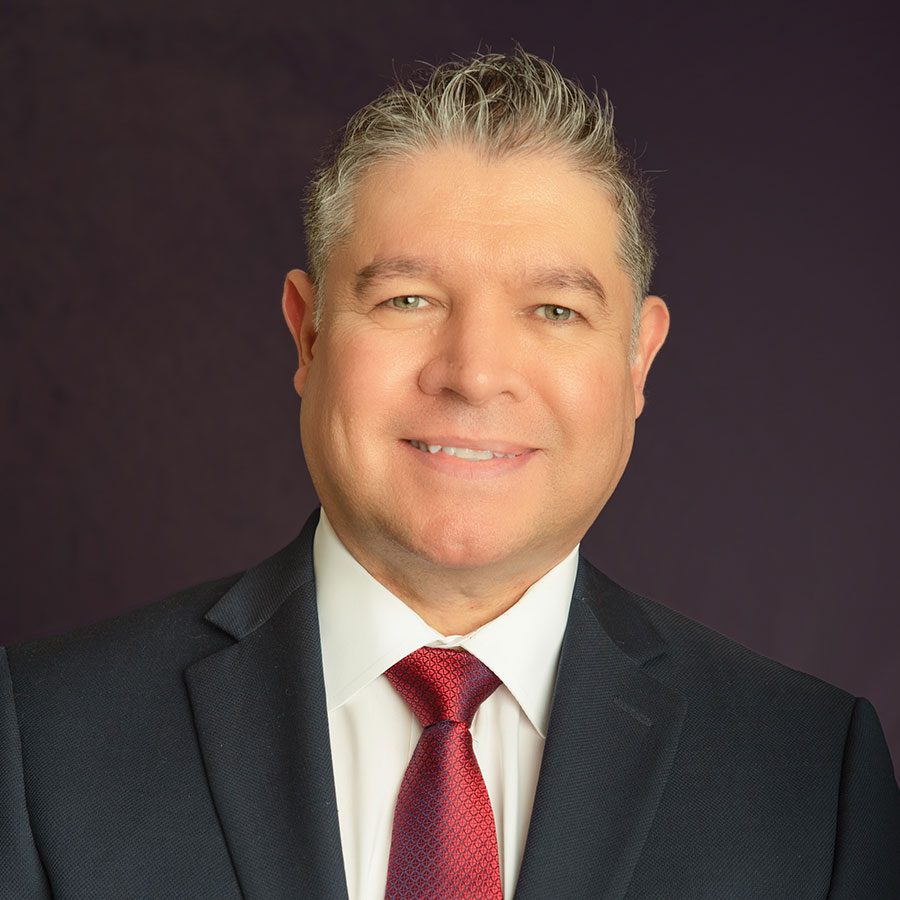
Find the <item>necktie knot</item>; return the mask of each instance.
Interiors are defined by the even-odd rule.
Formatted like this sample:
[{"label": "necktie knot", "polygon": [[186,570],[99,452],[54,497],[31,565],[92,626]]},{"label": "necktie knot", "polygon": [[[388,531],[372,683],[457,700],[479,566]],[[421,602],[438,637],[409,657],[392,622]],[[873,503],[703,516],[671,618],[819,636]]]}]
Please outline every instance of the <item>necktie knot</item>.
[{"label": "necktie knot", "polygon": [[444,648],[422,647],[402,659],[386,672],[387,678],[410,707],[424,728],[443,721],[459,722],[469,726],[479,705],[500,685],[500,679],[474,655],[461,648]]}]

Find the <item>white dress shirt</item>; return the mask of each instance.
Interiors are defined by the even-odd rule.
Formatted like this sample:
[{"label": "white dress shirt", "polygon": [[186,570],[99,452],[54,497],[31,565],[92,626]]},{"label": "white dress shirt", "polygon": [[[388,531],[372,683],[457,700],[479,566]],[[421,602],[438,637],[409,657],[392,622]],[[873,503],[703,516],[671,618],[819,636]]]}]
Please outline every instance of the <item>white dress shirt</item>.
[{"label": "white dress shirt", "polygon": [[394,811],[400,785],[423,727],[382,673],[421,646],[463,647],[481,660],[501,679],[501,685],[478,709],[471,724],[474,752],[484,777],[496,825],[504,900],[512,898],[523,856],[556,680],[558,661],[577,569],[578,547],[526,591],[522,598],[504,613],[466,636],[443,636],[363,569],[339,540],[322,509],[314,540],[314,565],[328,717],[342,847],[350,900],[384,900]]}]

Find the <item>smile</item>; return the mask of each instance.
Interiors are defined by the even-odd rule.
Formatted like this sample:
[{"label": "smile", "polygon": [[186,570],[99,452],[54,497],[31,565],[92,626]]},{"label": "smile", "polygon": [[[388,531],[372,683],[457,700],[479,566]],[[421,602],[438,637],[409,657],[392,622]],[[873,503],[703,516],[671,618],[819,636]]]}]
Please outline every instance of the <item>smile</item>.
[{"label": "smile", "polygon": [[423,452],[433,454],[441,453],[461,459],[476,461],[484,461],[497,458],[511,459],[521,455],[521,453],[503,453],[486,449],[477,449],[465,447],[442,446],[435,444],[430,444],[417,440],[409,440],[410,445]]}]

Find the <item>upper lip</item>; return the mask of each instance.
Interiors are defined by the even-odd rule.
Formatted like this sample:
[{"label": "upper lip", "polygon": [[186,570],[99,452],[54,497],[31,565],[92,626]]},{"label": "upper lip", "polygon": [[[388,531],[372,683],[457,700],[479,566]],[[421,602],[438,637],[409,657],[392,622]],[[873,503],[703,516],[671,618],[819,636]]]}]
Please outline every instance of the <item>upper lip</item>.
[{"label": "upper lip", "polygon": [[415,435],[406,440],[416,440],[428,445],[445,447],[464,448],[475,450],[487,450],[498,453],[509,454],[520,454],[535,449],[529,446],[491,438],[479,437],[468,437],[445,435]]}]

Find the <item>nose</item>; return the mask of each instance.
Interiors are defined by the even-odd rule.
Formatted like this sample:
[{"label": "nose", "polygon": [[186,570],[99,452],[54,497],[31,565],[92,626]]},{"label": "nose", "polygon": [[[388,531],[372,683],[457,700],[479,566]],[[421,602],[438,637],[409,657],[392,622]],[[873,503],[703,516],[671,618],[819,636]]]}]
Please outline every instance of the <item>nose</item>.
[{"label": "nose", "polygon": [[432,355],[421,371],[418,384],[424,393],[435,396],[448,391],[458,396],[473,406],[482,406],[494,399],[505,395],[515,400],[523,400],[528,392],[528,382],[522,370],[524,358],[521,336],[516,335],[515,322],[500,314],[491,315],[483,307],[479,310],[456,311],[444,321],[435,335]]}]

